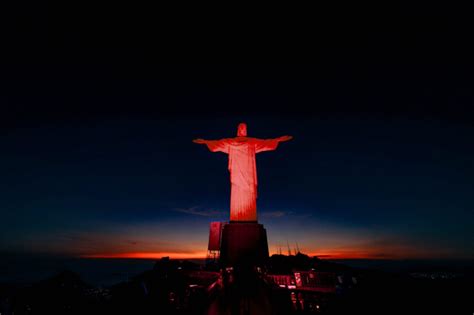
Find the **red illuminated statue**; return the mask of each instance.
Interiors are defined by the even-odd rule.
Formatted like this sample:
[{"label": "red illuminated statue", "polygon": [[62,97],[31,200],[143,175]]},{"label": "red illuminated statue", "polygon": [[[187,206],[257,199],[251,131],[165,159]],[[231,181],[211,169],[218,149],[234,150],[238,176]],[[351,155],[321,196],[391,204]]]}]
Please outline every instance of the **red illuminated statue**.
[{"label": "red illuminated statue", "polygon": [[210,140],[196,139],[192,141],[199,144],[206,144],[211,152],[223,152],[229,155],[228,169],[230,173],[231,189],[230,216],[230,221],[257,221],[256,205],[257,191],[257,178],[255,154],[261,152],[275,150],[280,142],[288,141],[293,138],[290,136],[284,136],[273,139],[262,139],[247,137],[247,127],[245,123],[240,123],[238,127],[237,137],[218,140]]}]

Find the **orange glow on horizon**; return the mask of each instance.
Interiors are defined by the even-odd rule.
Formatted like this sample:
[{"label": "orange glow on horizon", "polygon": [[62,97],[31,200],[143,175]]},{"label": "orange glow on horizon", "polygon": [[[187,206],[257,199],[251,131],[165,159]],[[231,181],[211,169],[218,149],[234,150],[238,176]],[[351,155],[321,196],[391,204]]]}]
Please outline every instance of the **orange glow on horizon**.
[{"label": "orange glow on horizon", "polygon": [[123,253],[115,253],[93,254],[87,254],[79,256],[82,258],[100,258],[123,259],[159,259],[165,257],[169,257],[172,259],[202,259],[206,258],[206,253],[204,252],[183,253],[169,252],[127,252]]},{"label": "orange glow on horizon", "polygon": [[[380,251],[372,250],[334,249],[336,250],[325,249],[325,250],[310,252],[303,251],[302,253],[311,257],[316,256],[323,259],[404,259],[430,257],[429,255],[424,255],[421,253],[406,251],[396,253],[393,250],[390,255],[381,253]],[[82,258],[90,258],[119,259],[159,259],[165,257],[169,257],[172,259],[206,259],[206,251],[201,251],[199,252],[132,252],[110,253],[88,254],[79,255]],[[270,255],[277,254],[277,252],[271,252]]]},{"label": "orange glow on horizon", "polygon": [[[301,252],[311,257],[316,256],[322,259],[409,259],[431,257],[428,255],[417,255],[413,253],[406,252],[402,253],[387,255],[375,251],[365,250],[323,250],[315,252]],[[81,258],[126,259],[159,259],[165,257],[169,257],[172,259],[206,259],[206,251],[201,252],[187,252],[182,253],[178,252],[134,252],[112,253],[88,254],[79,255]],[[271,252],[270,255],[277,254],[277,252]]]}]

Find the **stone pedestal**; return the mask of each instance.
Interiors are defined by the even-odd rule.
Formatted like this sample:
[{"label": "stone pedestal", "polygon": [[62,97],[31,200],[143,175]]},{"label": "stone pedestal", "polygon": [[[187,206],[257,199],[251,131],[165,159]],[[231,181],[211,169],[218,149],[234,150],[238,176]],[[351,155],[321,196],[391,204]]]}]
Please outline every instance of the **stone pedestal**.
[{"label": "stone pedestal", "polygon": [[262,224],[255,222],[231,222],[224,225],[222,232],[220,258],[221,267],[233,267],[241,265],[252,266],[264,266],[268,259],[269,255],[266,231]]}]

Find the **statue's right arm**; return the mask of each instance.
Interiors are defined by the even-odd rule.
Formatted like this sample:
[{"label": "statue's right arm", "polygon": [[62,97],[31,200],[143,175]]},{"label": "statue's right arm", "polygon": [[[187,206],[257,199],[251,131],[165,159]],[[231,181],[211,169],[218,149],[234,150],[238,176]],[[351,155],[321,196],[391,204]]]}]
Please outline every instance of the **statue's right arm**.
[{"label": "statue's right arm", "polygon": [[198,138],[199,139],[194,139],[193,142],[199,144],[206,144],[207,142],[206,140]]},{"label": "statue's right arm", "polygon": [[210,151],[213,152],[220,152],[229,153],[229,147],[228,142],[226,139],[216,140],[212,140],[196,139],[192,141],[195,143],[202,144],[206,144]]}]

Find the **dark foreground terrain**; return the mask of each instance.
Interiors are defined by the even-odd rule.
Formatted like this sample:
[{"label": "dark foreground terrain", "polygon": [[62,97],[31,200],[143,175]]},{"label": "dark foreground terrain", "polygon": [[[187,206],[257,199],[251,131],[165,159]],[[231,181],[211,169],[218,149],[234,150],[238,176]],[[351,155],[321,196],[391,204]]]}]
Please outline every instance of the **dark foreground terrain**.
[{"label": "dark foreground terrain", "polygon": [[[313,314],[472,314],[474,310],[474,280],[472,268],[441,271],[437,269],[413,272],[388,272],[348,267],[341,264],[331,263],[301,255],[297,256],[272,256],[268,271],[254,270],[225,270],[221,272],[206,270],[191,262],[163,259],[157,262],[154,268],[118,284],[106,287],[98,287],[87,284],[73,271],[64,271],[51,278],[29,285],[17,285],[1,284],[0,289],[0,311],[2,315],[17,314]],[[291,270],[302,270],[307,269],[316,276],[334,274],[334,286],[330,282],[324,286],[300,287],[292,285]],[[288,279],[288,285],[277,284],[274,279]]]}]

